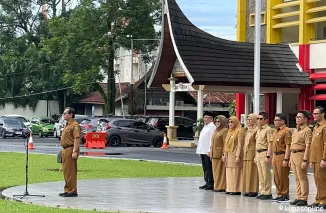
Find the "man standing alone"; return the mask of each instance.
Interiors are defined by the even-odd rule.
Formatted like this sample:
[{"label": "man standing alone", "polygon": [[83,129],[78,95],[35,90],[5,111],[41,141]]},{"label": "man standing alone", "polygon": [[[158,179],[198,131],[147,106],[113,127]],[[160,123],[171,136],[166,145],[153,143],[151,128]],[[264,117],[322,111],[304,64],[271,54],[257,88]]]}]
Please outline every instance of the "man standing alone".
[{"label": "man standing alone", "polygon": [[212,163],[208,154],[210,146],[211,139],[214,132],[216,128],[213,122],[215,116],[214,113],[213,113],[208,112],[204,113],[204,126],[200,133],[196,153],[200,155],[202,163],[202,165],[204,173],[204,179],[206,183],[198,188],[208,190],[213,190],[214,188],[214,182],[212,170]]},{"label": "man standing alone", "polygon": [[79,125],[75,119],[74,120],[75,114],[75,109],[71,108],[72,107],[67,107],[64,111],[63,116],[67,123],[62,133],[60,143],[63,148],[62,153],[62,166],[65,183],[64,189],[64,193],[60,193],[59,196],[68,197],[78,197],[77,190],[77,161],[79,153],[79,148],[81,136],[81,131]]}]

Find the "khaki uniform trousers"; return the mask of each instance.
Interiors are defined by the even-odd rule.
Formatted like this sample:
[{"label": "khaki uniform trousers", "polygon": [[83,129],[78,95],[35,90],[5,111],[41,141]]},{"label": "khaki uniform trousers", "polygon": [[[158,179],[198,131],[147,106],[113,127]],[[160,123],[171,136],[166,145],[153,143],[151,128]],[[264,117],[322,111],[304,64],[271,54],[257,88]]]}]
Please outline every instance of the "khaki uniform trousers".
[{"label": "khaki uniform trousers", "polygon": [[326,205],[326,168],[320,168],[320,162],[316,163],[312,163],[312,166],[314,174],[314,178],[317,190],[316,201],[316,203],[324,205]]},{"label": "khaki uniform trousers", "polygon": [[223,159],[216,159],[212,158],[212,166],[213,172],[214,186],[214,190],[225,190],[226,188],[226,169],[225,165],[222,160]]},{"label": "khaki uniform trousers", "polygon": [[64,191],[65,192],[73,193],[77,193],[77,159],[73,159],[72,156],[73,151],[73,147],[69,147],[67,148],[62,150],[62,168],[65,182]]},{"label": "khaki uniform trousers", "polygon": [[274,154],[273,156],[272,165],[274,173],[274,184],[275,182],[277,196],[286,195],[284,196],[289,196],[289,175],[290,169],[288,166],[284,167],[282,166],[285,155],[284,154],[276,155]]},{"label": "khaki uniform trousers", "polygon": [[272,194],[271,189],[271,184],[272,186],[271,179],[271,174],[270,169],[271,171],[271,165],[270,163],[266,163],[265,160],[267,153],[267,151],[263,151],[265,152],[257,152],[256,155],[256,161],[258,172],[260,188],[260,194],[263,195],[270,195]]},{"label": "khaki uniform trousers", "polygon": [[296,153],[291,153],[291,167],[293,172],[295,176],[296,186],[296,199],[301,200],[307,201],[309,192],[309,185],[307,173],[308,164],[306,169],[301,169],[302,160],[304,156],[304,152],[298,152]]},{"label": "khaki uniform trousers", "polygon": [[244,160],[243,169],[243,192],[252,193],[258,193],[259,189],[259,179],[258,175],[257,166],[254,162],[253,160]]}]

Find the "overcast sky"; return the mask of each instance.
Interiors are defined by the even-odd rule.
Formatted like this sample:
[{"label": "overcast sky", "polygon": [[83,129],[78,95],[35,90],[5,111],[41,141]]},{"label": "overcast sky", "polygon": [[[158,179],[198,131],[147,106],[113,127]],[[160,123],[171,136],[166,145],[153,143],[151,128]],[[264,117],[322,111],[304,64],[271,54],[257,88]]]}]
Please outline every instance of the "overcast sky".
[{"label": "overcast sky", "polygon": [[236,40],[236,18],[237,0],[176,0],[179,5],[181,9],[191,22],[201,29],[213,35],[227,39],[232,40]]},{"label": "overcast sky", "polygon": [[[207,32],[215,36],[231,40],[236,40],[236,14],[237,0],[176,0],[184,14],[188,17],[190,21],[198,27]],[[77,0],[72,0],[68,7],[74,7]],[[60,5],[59,5],[61,10],[61,3]]]}]

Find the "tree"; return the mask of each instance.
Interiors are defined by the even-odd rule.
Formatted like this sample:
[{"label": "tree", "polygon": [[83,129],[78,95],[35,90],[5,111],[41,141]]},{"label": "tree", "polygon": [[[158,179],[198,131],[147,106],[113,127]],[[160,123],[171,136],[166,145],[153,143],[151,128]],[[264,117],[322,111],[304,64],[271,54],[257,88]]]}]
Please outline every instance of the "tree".
[{"label": "tree", "polygon": [[[98,89],[105,102],[105,114],[115,114],[115,71],[113,66],[114,52],[118,47],[130,48],[130,38],[126,35],[131,35],[135,38],[157,38],[154,26],[157,21],[157,13],[159,13],[159,7],[158,0],[140,0],[126,1],[122,0],[100,1],[100,5],[95,5],[93,1],[88,0],[84,0],[81,5],[70,12],[69,16],[61,16],[53,18],[49,21],[49,29],[51,37],[43,42],[42,44],[51,64],[55,64],[53,72],[61,73],[63,77],[62,80],[65,85],[73,85],[73,91],[79,94],[82,94],[92,89]],[[149,52],[156,48],[158,42],[152,41],[135,42],[135,49],[139,49],[145,53]],[[107,78],[108,88],[106,92],[99,84],[94,83],[102,80],[106,76]],[[107,35],[110,31],[110,37]]]},{"label": "tree", "polygon": [[[140,38],[145,39],[152,39],[157,38],[157,33],[155,32],[154,25],[160,22],[160,14],[161,5],[159,0],[131,0],[127,1],[123,0],[112,0],[110,1],[101,1],[101,5],[100,8],[102,12],[102,16],[106,21],[107,31],[111,33],[111,44],[116,44],[110,51],[107,69],[108,82],[108,90],[106,96],[104,91],[99,88],[104,100],[107,101],[106,106],[108,106],[107,113],[111,114],[115,112],[115,82],[114,78],[115,74],[113,67],[114,50],[119,46],[129,49],[131,48],[130,35],[134,39]],[[157,42],[148,40],[148,41],[134,42],[134,48],[141,51],[143,55],[145,55],[153,50],[157,47]]]},{"label": "tree", "polygon": [[[22,96],[52,90],[59,90],[49,95],[59,100],[61,109],[68,101],[95,89],[99,90],[105,101],[105,113],[115,113],[115,73],[113,62],[115,50],[120,47],[130,48],[130,39],[126,35],[131,35],[135,38],[154,38],[158,37],[153,26],[160,21],[160,0],[99,0],[97,4],[90,0],[83,0],[77,7],[70,11],[65,11],[65,5],[71,0],[0,0],[0,77],[0,93],[1,97]],[[13,102],[17,105],[32,107],[36,105],[38,98],[44,98],[50,94],[43,94],[36,96],[29,96],[25,98],[9,99],[4,102]],[[158,42],[152,41],[134,42],[135,49],[140,50],[143,55],[156,48]],[[106,76],[108,80],[108,92],[104,91],[98,84]],[[48,5],[47,14],[42,14],[41,9],[44,3]],[[61,15],[57,9],[60,2],[64,2]],[[111,32],[112,36],[110,40],[107,32]],[[60,89],[68,87],[72,90]]]}]

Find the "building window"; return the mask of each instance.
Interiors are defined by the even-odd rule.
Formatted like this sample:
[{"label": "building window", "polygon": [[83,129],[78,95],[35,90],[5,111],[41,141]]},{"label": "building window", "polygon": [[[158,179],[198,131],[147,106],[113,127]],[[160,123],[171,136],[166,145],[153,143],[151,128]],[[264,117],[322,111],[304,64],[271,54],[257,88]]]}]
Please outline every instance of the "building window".
[{"label": "building window", "polygon": [[[249,26],[253,27],[254,25],[255,27],[255,13],[251,13],[249,16]],[[266,14],[267,13],[263,12],[261,14],[261,25],[265,25],[266,23]]]}]

